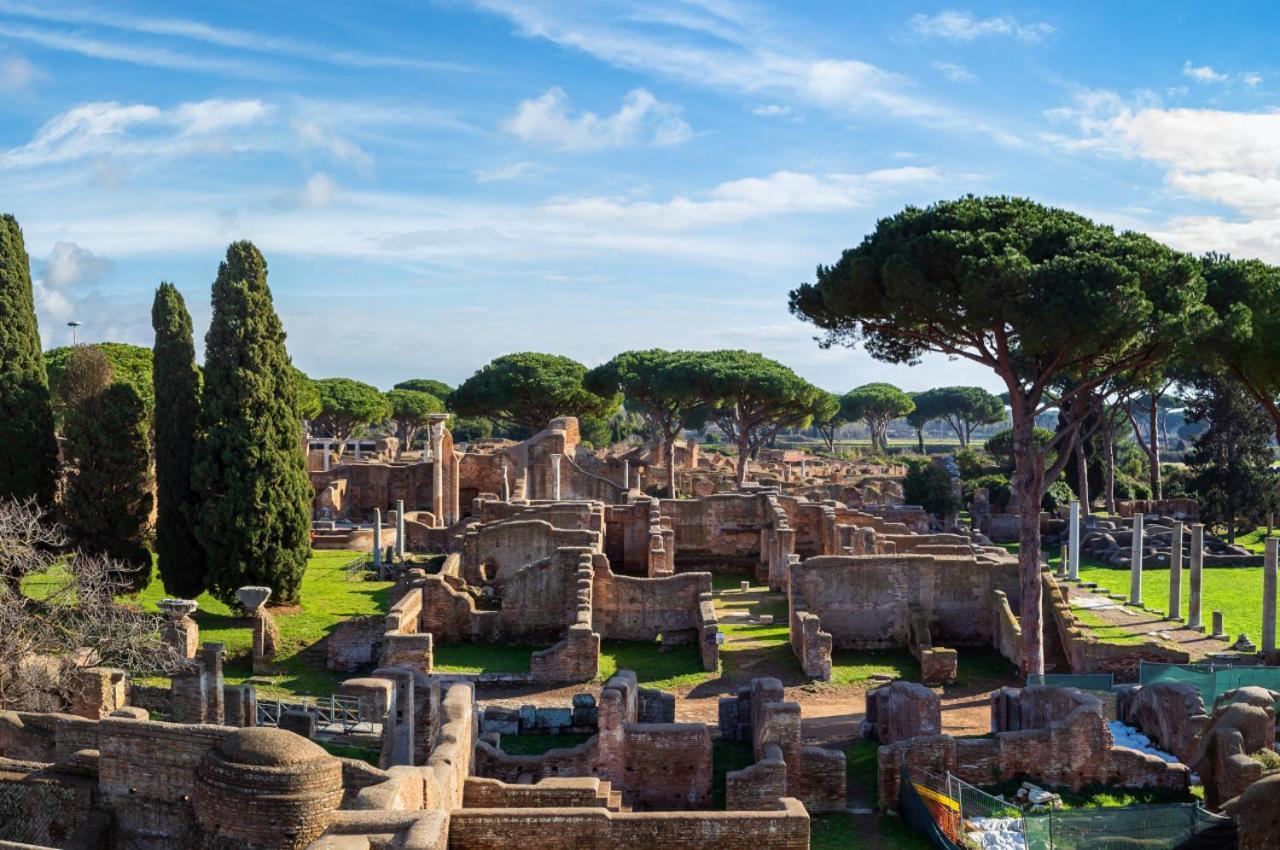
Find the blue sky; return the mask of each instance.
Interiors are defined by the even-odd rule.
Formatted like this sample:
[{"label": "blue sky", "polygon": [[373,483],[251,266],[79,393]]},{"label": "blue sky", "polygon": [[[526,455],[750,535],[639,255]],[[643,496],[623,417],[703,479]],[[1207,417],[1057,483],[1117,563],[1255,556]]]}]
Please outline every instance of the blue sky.
[{"label": "blue sky", "polygon": [[0,0],[0,205],[24,225],[46,345],[66,344],[68,319],[83,321],[80,339],[150,343],[149,306],[157,282],[170,279],[184,292],[202,335],[208,318],[208,289],[227,242],[248,237],[265,252],[294,362],[313,376],[348,375],[386,387],[406,377],[432,376],[456,383],[498,353],[549,350],[592,364],[633,347],[746,348],[763,351],[832,391],[886,379],[912,390],[953,383],[999,384],[981,368],[937,358],[912,369],[879,364],[860,351],[821,351],[786,309],[786,293],[899,208],[972,192],[1022,194],[1154,235],[1179,248],[1280,259],[1280,73],[1273,58],[1280,11],[1267,4],[1142,3],[1000,4],[749,3],[736,0],[494,0],[352,4],[152,3],[69,4]]}]

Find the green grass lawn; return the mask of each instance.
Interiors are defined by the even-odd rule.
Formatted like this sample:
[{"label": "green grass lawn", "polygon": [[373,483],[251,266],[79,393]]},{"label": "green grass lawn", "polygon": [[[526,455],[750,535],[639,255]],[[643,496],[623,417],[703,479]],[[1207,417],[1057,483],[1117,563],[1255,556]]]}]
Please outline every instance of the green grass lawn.
[{"label": "green grass lawn", "polygon": [[[325,668],[325,653],[318,643],[346,619],[388,611],[392,582],[366,580],[364,573],[350,573],[346,567],[364,556],[352,551],[315,551],[308,561],[301,585],[301,606],[274,612],[282,636],[272,675],[254,677],[260,692],[326,696],[349,674],[332,673]],[[231,608],[206,593],[198,597],[199,609],[194,616],[200,628],[200,642],[221,642],[226,646],[227,660],[223,671],[229,684],[240,684],[251,677],[250,660],[252,637],[248,621],[238,617]],[[23,591],[36,599],[48,594],[49,588],[63,579],[54,571],[25,578]],[[166,595],[158,578],[132,600],[148,611],[158,611],[156,603]]]},{"label": "green grass lawn", "polygon": [[[1256,642],[1261,637],[1262,567],[1206,567],[1203,572],[1202,599],[1202,619],[1206,624],[1210,622],[1212,611],[1224,612],[1226,630],[1233,636],[1243,632]],[[1169,569],[1143,570],[1143,599],[1148,606],[1162,610],[1168,609]],[[1128,594],[1129,570],[1123,569],[1081,566],[1080,576],[1083,581],[1094,582],[1113,591]],[[1182,579],[1182,597],[1181,614],[1184,618],[1188,615],[1189,595],[1189,572],[1184,568]]]},{"label": "green grass lawn", "polygon": [[504,753],[511,755],[541,755],[552,749],[571,748],[585,742],[592,736],[580,733],[565,733],[556,735],[542,734],[532,734],[502,735],[501,740],[501,747]]}]

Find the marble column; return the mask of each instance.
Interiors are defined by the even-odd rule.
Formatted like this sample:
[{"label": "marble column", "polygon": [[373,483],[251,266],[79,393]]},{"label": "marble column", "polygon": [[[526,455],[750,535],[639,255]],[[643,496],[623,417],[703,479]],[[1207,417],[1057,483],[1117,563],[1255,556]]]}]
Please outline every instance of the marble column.
[{"label": "marble column", "polygon": [[322,454],[322,469],[326,472],[330,471],[329,443],[327,440],[323,443]]},{"label": "marble column", "polygon": [[1273,653],[1276,649],[1277,613],[1277,580],[1278,558],[1280,554],[1280,538],[1268,537],[1265,542],[1265,551],[1263,581],[1261,649],[1266,653]]},{"label": "marble column", "polygon": [[395,551],[397,560],[403,561],[405,553],[406,544],[405,537],[404,500],[396,500],[396,538]]},{"label": "marble column", "polygon": [[354,459],[359,462],[362,458],[362,442],[359,438],[355,440],[354,455]]},{"label": "marble column", "polygon": [[1183,522],[1175,521],[1172,528],[1170,551],[1169,605],[1167,613],[1169,620],[1181,620],[1182,582],[1182,562]]},{"label": "marble column", "polygon": [[624,484],[623,482],[624,489],[629,490],[631,481],[630,472],[630,464],[629,459],[624,459],[623,464],[623,473]]},{"label": "marble column", "polygon": [[1071,500],[1069,511],[1069,531],[1068,554],[1069,559],[1068,578],[1073,581],[1077,581],[1079,577],[1080,524],[1081,520],[1079,500]]},{"label": "marble column", "polygon": [[381,575],[382,571],[382,560],[383,556],[382,545],[382,513],[380,508],[374,508],[373,548],[372,551],[374,569]]},{"label": "marble column", "polygon": [[1143,605],[1142,590],[1143,535],[1143,515],[1136,512],[1133,518],[1131,556],[1130,594],[1128,601],[1130,605],[1139,606]]},{"label": "marble column", "polygon": [[562,455],[552,453],[550,457],[551,485],[551,497],[553,501],[559,501],[561,498],[561,463]]},{"label": "marble column", "polygon": [[447,524],[445,515],[444,492],[443,431],[447,414],[428,414],[429,440],[433,465],[432,472],[432,512],[435,519],[436,527],[443,527]]},{"label": "marble column", "polygon": [[1069,558],[1067,545],[1063,544],[1060,548],[1060,561],[1056,572],[1057,578],[1065,578],[1067,575],[1067,567]]},{"label": "marble column", "polygon": [[511,493],[509,475],[509,469],[507,465],[503,463],[502,468],[501,497],[502,501],[507,502],[511,501]]},{"label": "marble column", "polygon": [[1202,581],[1204,546],[1204,526],[1198,523],[1191,526],[1191,544],[1189,572],[1189,606],[1187,627],[1199,631],[1204,631],[1201,612],[1202,598]]}]

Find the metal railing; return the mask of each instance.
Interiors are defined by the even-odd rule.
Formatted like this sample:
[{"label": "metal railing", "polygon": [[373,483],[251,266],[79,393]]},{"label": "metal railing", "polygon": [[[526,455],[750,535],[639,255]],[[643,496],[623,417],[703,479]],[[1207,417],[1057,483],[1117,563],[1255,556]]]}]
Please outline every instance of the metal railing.
[{"label": "metal railing", "polygon": [[299,711],[309,713],[315,717],[316,731],[334,734],[363,733],[381,734],[381,720],[364,715],[359,697],[330,696],[322,698],[308,697],[292,700],[268,699],[259,697],[257,701],[257,724],[261,726],[278,726],[282,715],[289,711]]}]

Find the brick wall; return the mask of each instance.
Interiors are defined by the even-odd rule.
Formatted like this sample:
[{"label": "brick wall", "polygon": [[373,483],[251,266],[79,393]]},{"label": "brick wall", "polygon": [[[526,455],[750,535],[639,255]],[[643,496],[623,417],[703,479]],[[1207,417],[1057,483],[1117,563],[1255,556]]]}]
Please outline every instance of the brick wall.
[{"label": "brick wall", "polygon": [[[508,850],[515,845],[525,850],[561,850],[565,847],[607,847],[619,850],[805,850],[809,847],[809,818],[799,801],[787,799],[783,810],[773,812],[615,813],[600,809],[465,809],[451,813],[448,846],[460,850]],[[565,845],[570,835],[573,845]]]}]

